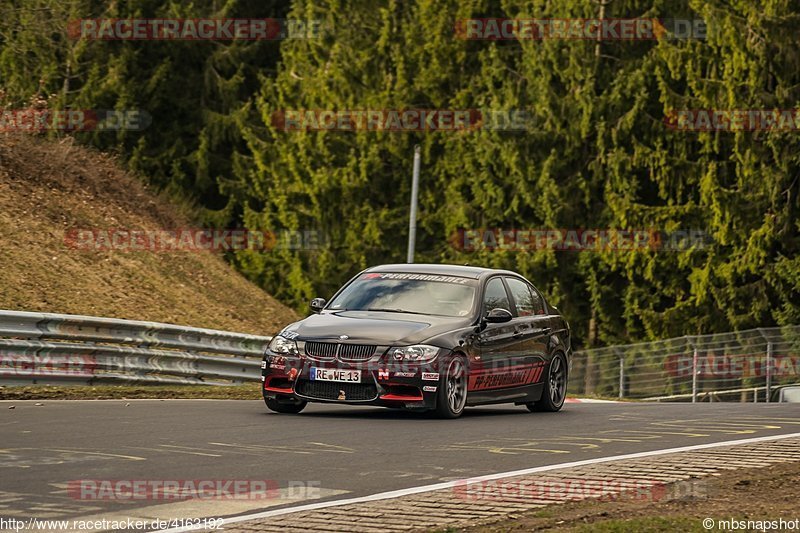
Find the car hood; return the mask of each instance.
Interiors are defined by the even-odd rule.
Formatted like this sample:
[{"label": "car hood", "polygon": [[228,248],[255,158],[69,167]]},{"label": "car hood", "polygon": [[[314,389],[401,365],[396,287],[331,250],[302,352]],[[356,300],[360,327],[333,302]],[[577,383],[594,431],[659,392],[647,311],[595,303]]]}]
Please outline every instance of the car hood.
[{"label": "car hood", "polygon": [[471,321],[467,318],[459,317],[445,317],[399,313],[354,310],[350,311],[324,312],[312,315],[285,328],[282,333],[293,332],[293,337],[299,340],[339,341],[341,335],[347,335],[347,342],[367,342],[382,345],[403,345],[419,343],[461,327],[467,327]]}]

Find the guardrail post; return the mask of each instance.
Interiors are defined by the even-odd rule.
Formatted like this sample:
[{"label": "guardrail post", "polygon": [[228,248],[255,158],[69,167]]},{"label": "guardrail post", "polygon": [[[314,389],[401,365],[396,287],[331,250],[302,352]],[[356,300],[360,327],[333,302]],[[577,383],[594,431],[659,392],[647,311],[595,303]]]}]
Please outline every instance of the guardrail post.
[{"label": "guardrail post", "polygon": [[772,370],[773,364],[773,343],[769,340],[767,344],[766,361],[766,397],[765,401],[768,403],[770,402],[771,394]]},{"label": "guardrail post", "polygon": [[769,404],[771,393],[772,370],[773,362],[773,344],[769,337],[765,333],[764,328],[755,328],[758,332],[767,343],[765,363],[766,368],[765,375],[765,402]]},{"label": "guardrail post", "polygon": [[624,355],[620,355],[619,360],[619,399],[623,399],[624,397],[625,382],[624,365]]},{"label": "guardrail post", "polygon": [[693,343],[694,348],[693,352],[692,375],[692,403],[697,403],[698,387],[698,350],[696,344]]}]

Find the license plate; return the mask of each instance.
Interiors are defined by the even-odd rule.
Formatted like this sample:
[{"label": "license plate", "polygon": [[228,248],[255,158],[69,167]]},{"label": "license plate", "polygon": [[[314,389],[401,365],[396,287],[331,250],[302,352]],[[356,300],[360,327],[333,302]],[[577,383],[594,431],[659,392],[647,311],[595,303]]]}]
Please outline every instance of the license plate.
[{"label": "license plate", "polygon": [[312,367],[310,370],[310,380],[341,382],[361,382],[361,370],[346,370],[328,369]]}]

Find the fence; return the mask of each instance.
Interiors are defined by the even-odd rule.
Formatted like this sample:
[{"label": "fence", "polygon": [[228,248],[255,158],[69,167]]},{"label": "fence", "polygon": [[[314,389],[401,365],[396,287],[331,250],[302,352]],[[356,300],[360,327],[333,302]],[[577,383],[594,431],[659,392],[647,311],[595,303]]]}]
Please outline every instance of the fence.
[{"label": "fence", "polygon": [[107,382],[124,382],[221,385],[260,380],[260,360],[271,337],[260,336],[158,323],[82,316],[8,311],[0,311],[0,384],[93,384]]},{"label": "fence", "polygon": [[773,388],[777,385],[800,382],[800,326],[790,326],[745,330],[737,332],[683,337],[650,342],[583,350],[575,353],[569,391],[574,395],[594,395],[633,399],[710,401],[726,399],[737,399],[741,401],[770,401]]}]

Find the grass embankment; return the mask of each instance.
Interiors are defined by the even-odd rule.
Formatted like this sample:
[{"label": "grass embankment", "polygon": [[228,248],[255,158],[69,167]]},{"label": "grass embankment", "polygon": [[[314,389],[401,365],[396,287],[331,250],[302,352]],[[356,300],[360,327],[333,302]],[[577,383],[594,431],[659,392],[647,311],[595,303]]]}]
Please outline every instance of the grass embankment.
[{"label": "grass embankment", "polygon": [[176,251],[130,251],[110,250],[90,251],[71,248],[65,244],[65,231],[72,229],[123,229],[156,230],[196,227],[182,209],[155,194],[133,176],[125,172],[113,157],[69,143],[69,137],[62,143],[30,136],[0,134],[0,309],[79,314],[161,322],[268,335],[297,318],[296,314],[233,270],[219,253]]},{"label": "grass embankment", "polygon": [[85,386],[64,387],[60,386],[12,386],[0,387],[0,400],[76,400],[99,399],[166,399],[189,398],[248,400],[261,399],[259,383],[233,386],[183,386],[179,385],[171,386],[149,385],[145,386],[119,385]]}]

